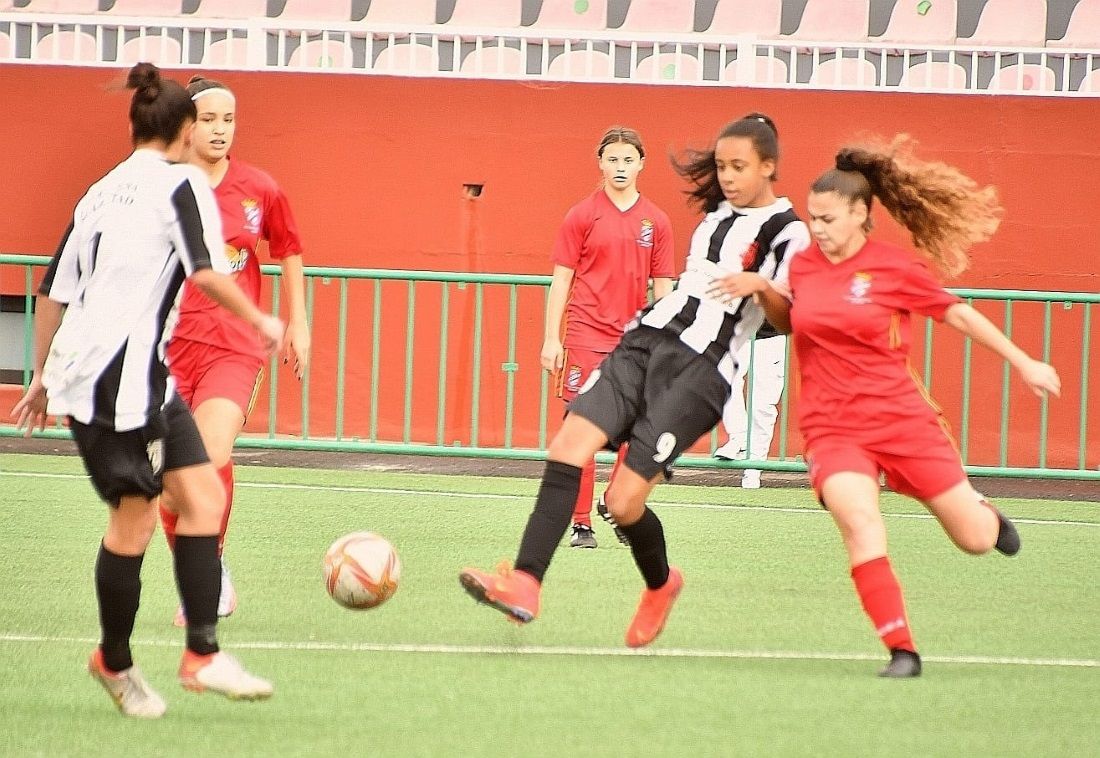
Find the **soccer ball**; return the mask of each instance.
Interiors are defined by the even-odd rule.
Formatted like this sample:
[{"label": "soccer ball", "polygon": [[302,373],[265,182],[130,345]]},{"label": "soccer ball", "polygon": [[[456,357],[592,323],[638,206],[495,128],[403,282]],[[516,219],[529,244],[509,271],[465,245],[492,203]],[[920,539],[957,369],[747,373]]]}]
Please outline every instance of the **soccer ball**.
[{"label": "soccer ball", "polygon": [[392,545],[384,537],[366,531],[347,534],[336,540],[329,548],[324,556],[323,569],[326,589],[332,598],[342,606],[352,609],[369,609],[382,604],[396,592],[401,571],[401,563]]}]

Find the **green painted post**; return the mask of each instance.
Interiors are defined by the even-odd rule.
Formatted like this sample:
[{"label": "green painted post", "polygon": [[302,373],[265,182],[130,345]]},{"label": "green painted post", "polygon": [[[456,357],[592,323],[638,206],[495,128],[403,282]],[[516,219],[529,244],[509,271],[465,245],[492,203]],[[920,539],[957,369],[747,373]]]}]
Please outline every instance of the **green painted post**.
[{"label": "green painted post", "polygon": [[[1048,434],[1049,398],[1045,393],[1040,400],[1040,434],[1039,467],[1046,468],[1048,448]],[[1043,361],[1049,364],[1051,353],[1052,307],[1052,302],[1048,299],[1044,304],[1043,341]]]},{"label": "green painted post", "polygon": [[[972,342],[970,337],[966,337],[964,341],[963,364],[962,411],[962,416],[960,434],[960,451],[964,465],[968,459],[970,398],[971,392],[972,350]],[[968,297],[966,301],[968,305],[973,305],[973,299]]]},{"label": "green painted post", "polygon": [[379,367],[380,355],[382,300],[382,278],[375,278],[373,285],[372,336],[370,410],[369,439],[377,442],[378,418],[378,393],[380,371]]},{"label": "green painted post", "polygon": [[[268,417],[268,439],[275,439],[277,432],[278,381],[279,355],[273,354],[270,359],[269,364]],[[280,273],[273,273],[272,278],[272,314],[278,317],[280,304],[280,291],[281,277]],[[282,271],[278,267],[274,267],[277,272]]]},{"label": "green painted post", "polygon": [[475,284],[475,314],[471,393],[471,426],[470,443],[471,447],[477,447],[479,443],[480,405],[480,374],[483,331],[482,327],[483,307],[483,283],[479,282]]},{"label": "green painted post", "polygon": [[515,373],[518,369],[516,359],[517,285],[509,285],[509,317],[507,362],[502,366],[502,370],[506,372],[506,383],[504,444],[505,448],[512,448],[513,437]]},{"label": "green painted post", "polygon": [[1091,302],[1084,305],[1082,332],[1080,393],[1079,418],[1078,469],[1082,470],[1086,468],[1087,427],[1089,388],[1090,338],[1091,322]]},{"label": "green painted post", "polygon": [[[310,388],[311,366],[307,365],[302,378],[301,424],[302,428],[301,434],[304,439],[309,439],[310,405]],[[307,324],[312,334],[312,329],[315,293],[315,277],[311,276],[307,278],[306,295],[306,308]]]},{"label": "green painted post", "polygon": [[[1008,458],[1008,427],[1010,400],[1010,388],[1011,368],[1008,362],[1004,360],[1002,369],[1001,413],[1000,420],[1000,444],[999,465],[1006,466]],[[1008,299],[1005,303],[1004,332],[1011,340],[1013,329],[1013,301]]]},{"label": "green painted post", "polygon": [[346,345],[347,323],[348,293],[348,280],[340,277],[339,298],[337,359],[336,394],[336,419],[335,434],[337,439],[342,439],[344,435],[344,420],[346,375]]},{"label": "green painted post", "polygon": [[445,441],[444,437],[445,429],[447,377],[448,349],[449,291],[449,286],[448,282],[441,282],[441,304],[439,354],[437,409],[436,444],[443,445]]},{"label": "green painted post", "polygon": [[402,439],[407,445],[411,440],[411,425],[414,355],[415,342],[414,338],[415,310],[415,303],[416,297],[414,280],[410,280],[407,284],[407,310],[406,325],[405,358],[403,417],[403,426]]}]

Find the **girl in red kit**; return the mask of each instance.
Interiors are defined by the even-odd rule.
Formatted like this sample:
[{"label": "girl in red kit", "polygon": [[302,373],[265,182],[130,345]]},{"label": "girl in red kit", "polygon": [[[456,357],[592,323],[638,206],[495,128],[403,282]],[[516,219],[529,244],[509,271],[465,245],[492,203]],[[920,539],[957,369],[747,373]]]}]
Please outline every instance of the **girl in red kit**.
[{"label": "girl in red kit", "polygon": [[[813,245],[792,262],[789,279],[792,296],[790,319],[801,374],[800,425],[806,440],[811,483],[841,532],[859,599],[892,657],[880,676],[917,677],[922,669],[906,615],[901,588],[888,560],[885,527],[879,508],[879,474],[884,474],[888,487],[922,501],[959,549],[981,555],[994,548],[1009,556],[1019,551],[1020,539],[1012,523],[971,487],[946,422],[909,366],[910,320],[915,313],[942,321],[1006,359],[1033,392],[1059,394],[1061,381],[1053,367],[1029,357],[982,315],[942,288],[931,270],[953,277],[967,268],[967,248],[990,237],[998,225],[1000,210],[993,187],[980,188],[952,166],[915,159],[904,135],[887,146],[845,147],[837,154],[836,165],[813,184],[807,205]],[[874,196],[912,235],[916,253],[868,237]]]},{"label": "girl in red kit", "polygon": [[[552,253],[554,268],[548,303],[541,362],[545,370],[557,373],[557,393],[567,404],[575,398],[588,377],[621,340],[625,326],[646,303],[651,278],[656,300],[671,291],[674,273],[672,231],[668,216],[637,190],[637,178],[644,165],[645,151],[639,135],[632,129],[616,126],[606,130],[596,151],[604,185],[568,211],[558,234]],[[582,470],[581,488],[574,508],[571,547],[597,548],[591,521],[596,466],[593,458]],[[612,477],[627,451],[623,446]],[[612,521],[621,542],[624,538]]]},{"label": "girl in red kit", "polygon": [[[234,94],[221,83],[198,76],[192,78],[187,88],[197,108],[198,118],[194,133],[191,162],[205,172],[216,196],[222,221],[226,254],[237,282],[254,303],[259,303],[261,274],[255,250],[261,240],[267,241],[269,255],[280,263],[289,311],[283,363],[291,361],[300,380],[309,362],[310,336],[305,314],[301,240],[287,198],[271,176],[229,155],[235,132],[236,103]],[[207,450],[226,491],[226,506],[219,535],[218,552],[221,557],[233,496],[232,448],[251,408],[262,377],[265,355],[244,322],[219,309],[197,289],[185,285],[178,320],[167,354],[178,392],[191,409]],[[236,593],[223,562],[219,616],[230,616],[237,604]],[[176,518],[171,498],[163,499],[160,515],[169,545],[174,547]],[[175,622],[178,627],[186,622],[182,606]]]}]

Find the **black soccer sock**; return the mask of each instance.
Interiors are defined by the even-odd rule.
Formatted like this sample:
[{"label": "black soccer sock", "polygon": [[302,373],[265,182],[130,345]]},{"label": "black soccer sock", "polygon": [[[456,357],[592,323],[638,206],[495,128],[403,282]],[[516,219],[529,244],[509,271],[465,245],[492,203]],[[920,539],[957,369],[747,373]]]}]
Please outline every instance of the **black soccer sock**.
[{"label": "black soccer sock", "polygon": [[141,588],[140,572],[144,556],[123,556],[111,552],[101,543],[95,567],[95,581],[102,633],[101,646],[104,663],[109,670],[116,672],[130,668],[133,664],[129,643],[139,605]]},{"label": "black soccer sock", "polygon": [[221,571],[217,551],[218,535],[192,536],[177,535],[174,554],[176,578],[187,622],[187,648],[195,653],[202,655],[219,652],[216,636],[217,609],[221,585]]},{"label": "black soccer sock", "polygon": [[654,512],[646,506],[641,518],[633,524],[627,525],[620,524],[620,528],[628,538],[635,561],[649,589],[657,589],[664,585],[669,576],[669,567],[662,524]]},{"label": "black soccer sock", "polygon": [[541,582],[555,551],[570,523],[580,488],[582,469],[562,462],[548,461],[544,473],[533,511],[528,519],[514,567],[530,574]]}]

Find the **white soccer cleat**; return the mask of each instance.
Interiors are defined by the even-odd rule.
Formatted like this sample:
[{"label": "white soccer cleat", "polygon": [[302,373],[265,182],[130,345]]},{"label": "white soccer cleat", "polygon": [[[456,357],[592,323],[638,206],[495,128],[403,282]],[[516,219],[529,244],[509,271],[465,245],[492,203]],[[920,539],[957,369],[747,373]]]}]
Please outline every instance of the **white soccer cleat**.
[{"label": "white soccer cleat", "polygon": [[124,715],[138,718],[153,719],[161,717],[166,711],[166,704],[159,694],[151,688],[136,665],[120,672],[111,672],[104,665],[101,649],[97,648],[93,653],[88,664],[88,670],[92,675],[104,688]]},{"label": "white soccer cleat", "polygon": [[741,487],[745,489],[757,489],[762,487],[760,470],[752,469],[746,469],[743,473],[741,483]]},{"label": "white soccer cleat", "polygon": [[272,695],[274,689],[272,683],[248,673],[235,658],[225,652],[220,652],[208,655],[200,655],[185,649],[179,671],[179,679],[184,688],[197,692],[212,691],[234,700],[253,700],[266,699]]},{"label": "white soccer cleat", "polygon": [[745,458],[745,451],[742,443],[731,440],[716,449],[713,454],[713,457],[722,460],[739,460]]},{"label": "white soccer cleat", "polygon": [[225,618],[233,614],[237,607],[238,603],[238,598],[228,569],[224,561],[225,560],[221,560],[221,586],[217,614],[219,618]]}]

